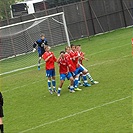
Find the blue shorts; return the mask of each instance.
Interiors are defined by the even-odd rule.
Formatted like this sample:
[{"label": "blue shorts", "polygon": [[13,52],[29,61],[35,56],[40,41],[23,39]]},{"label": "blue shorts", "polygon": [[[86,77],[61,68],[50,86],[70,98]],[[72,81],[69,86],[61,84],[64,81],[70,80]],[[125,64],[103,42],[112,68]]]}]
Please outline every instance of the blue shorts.
[{"label": "blue shorts", "polygon": [[45,50],[40,48],[38,48],[38,53],[39,57],[42,57],[43,53],[44,55]]},{"label": "blue shorts", "polygon": [[49,69],[51,70],[46,70],[46,77],[54,77],[55,75],[55,69]]},{"label": "blue shorts", "polygon": [[80,66],[77,68],[77,74],[79,74],[85,70],[84,67]]},{"label": "blue shorts", "polygon": [[85,68],[81,66],[80,66],[73,72],[71,72],[71,73],[73,77],[77,75],[78,75],[85,70]]},{"label": "blue shorts", "polygon": [[60,80],[65,80],[67,77],[68,81],[72,76],[72,75],[69,71],[68,74],[60,74]]}]

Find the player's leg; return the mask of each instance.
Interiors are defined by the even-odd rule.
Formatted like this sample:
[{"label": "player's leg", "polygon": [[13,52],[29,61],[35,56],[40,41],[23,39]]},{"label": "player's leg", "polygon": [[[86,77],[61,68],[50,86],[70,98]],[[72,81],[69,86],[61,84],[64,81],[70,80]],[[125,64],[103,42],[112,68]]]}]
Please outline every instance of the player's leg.
[{"label": "player's leg", "polygon": [[70,91],[71,93],[75,92],[74,89],[74,78],[72,77],[70,77],[69,81],[70,79]]},{"label": "player's leg", "polygon": [[51,95],[52,94],[53,94],[51,86],[51,70],[46,70],[46,76],[48,79],[47,83],[48,85],[48,89]]},{"label": "player's leg", "polygon": [[60,84],[58,88],[57,95],[57,96],[61,96],[60,95],[62,89],[63,83],[64,85],[64,80],[60,80]]},{"label": "player's leg", "polygon": [[0,127],[1,133],[4,133],[4,129],[3,120],[2,119],[4,115],[3,114],[3,108],[0,104]]},{"label": "player's leg", "polygon": [[65,80],[66,75],[64,74],[60,74],[60,84],[58,88],[57,95],[57,96],[61,96],[60,95],[62,88],[63,85]]},{"label": "player's leg", "polygon": [[74,87],[75,89],[73,90],[80,91],[83,89],[78,88],[79,74],[78,73],[74,78]]},{"label": "player's leg", "polygon": [[83,74],[82,76],[83,80],[83,85],[86,87],[90,87],[92,85],[88,83],[87,76]]},{"label": "player's leg", "polygon": [[83,82],[83,76],[82,71],[79,76],[79,81],[78,82],[79,86],[83,86],[81,82],[82,80]]},{"label": "player's leg", "polygon": [[74,89],[74,79],[71,73],[69,71],[67,75],[66,75],[68,80],[70,80],[70,86],[69,89],[70,87],[70,91],[71,93],[75,92]]},{"label": "player's leg", "polygon": [[86,88],[87,87],[91,86],[88,82],[86,75],[84,73],[84,68],[80,66],[79,65],[78,71],[79,75],[82,71],[83,84]]},{"label": "player's leg", "polygon": [[47,81],[48,85],[48,89],[50,93],[50,94],[54,94],[53,93],[51,86],[51,77],[48,77],[48,83]]},{"label": "player's leg", "polygon": [[88,71],[84,66],[80,65],[80,68],[83,70],[82,73],[87,76],[90,80],[92,84],[98,84],[100,82],[94,81],[92,77]]},{"label": "player's leg", "polygon": [[55,76],[53,76],[52,79],[53,91],[56,92],[56,85]]},{"label": "player's leg", "polygon": [[4,133],[4,126],[2,121],[2,117],[0,117],[0,127],[1,133]]},{"label": "player's leg", "polygon": [[55,70],[54,68],[51,72],[52,80],[53,91],[56,92],[56,87],[55,74]]},{"label": "player's leg", "polygon": [[38,70],[40,70],[40,66],[41,60],[42,59],[41,54],[39,54],[38,63]]},{"label": "player's leg", "polygon": [[84,72],[83,70],[84,75],[86,75],[90,80],[92,84],[98,84],[99,82],[98,81],[94,81],[92,77],[89,72],[85,70]]}]

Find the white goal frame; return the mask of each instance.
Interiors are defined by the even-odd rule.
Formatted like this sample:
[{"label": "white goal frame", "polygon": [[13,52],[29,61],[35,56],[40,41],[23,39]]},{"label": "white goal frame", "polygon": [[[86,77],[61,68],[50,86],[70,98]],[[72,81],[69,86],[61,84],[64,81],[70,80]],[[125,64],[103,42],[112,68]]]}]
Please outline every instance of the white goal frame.
[{"label": "white goal frame", "polygon": [[62,17],[63,23],[61,23],[65,26],[64,27],[66,38],[68,45],[69,47],[70,45],[70,41],[68,32],[66,23],[65,16],[64,12],[59,12],[61,13],[58,13],[46,16],[38,18],[36,18],[34,19],[21,22],[9,25],[0,27],[0,30],[7,28],[13,27],[18,25],[25,24],[31,22],[40,20],[45,19],[56,16],[61,15],[62,15]]}]

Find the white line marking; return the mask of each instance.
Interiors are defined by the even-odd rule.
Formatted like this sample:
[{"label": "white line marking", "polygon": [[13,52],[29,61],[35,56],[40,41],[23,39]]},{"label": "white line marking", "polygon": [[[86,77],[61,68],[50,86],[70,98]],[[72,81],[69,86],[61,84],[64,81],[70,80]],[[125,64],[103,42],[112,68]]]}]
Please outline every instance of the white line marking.
[{"label": "white line marking", "polygon": [[110,60],[105,61],[98,63],[94,63],[96,64],[89,65],[89,67],[100,65],[104,64],[105,63],[109,63],[110,62],[123,60],[124,58],[132,56],[133,55],[125,55],[127,56],[122,56],[122,57]]},{"label": "white line marking", "polygon": [[[16,69],[11,71],[5,72],[0,74],[0,76],[12,73],[20,71],[31,68],[38,66],[36,65],[30,65],[32,66],[28,66],[23,68]],[[41,63],[41,65],[43,64],[45,63]]]},{"label": "white line marking", "polygon": [[90,54],[90,56],[98,54],[104,52],[115,49],[129,45],[130,46],[132,45],[126,44],[124,45],[123,45],[115,47],[108,49],[103,50],[95,53]]},{"label": "white line marking", "polygon": [[0,76],[12,73],[16,72],[27,69],[32,68],[38,65],[32,65],[27,67],[16,69],[11,71],[5,72],[0,74]]},{"label": "white line marking", "polygon": [[95,109],[103,107],[117,102],[122,101],[131,97],[132,96],[128,96],[126,97],[112,101],[101,105],[97,106],[84,110],[83,111],[68,115],[68,116],[63,117],[56,120],[44,123],[39,125],[35,127],[30,128],[19,132],[20,133],[24,133],[28,132],[32,130],[34,130],[38,128],[43,127],[47,125],[52,124],[65,119],[73,117],[77,115],[85,113]]},{"label": "white line marking", "polygon": [[[12,73],[20,71],[27,69],[32,68],[38,65],[31,65],[33,66],[29,66],[22,68],[17,69],[10,71],[2,73],[0,73],[0,77],[1,76]],[[126,45],[119,46],[108,49],[104,50],[94,53],[90,54],[90,56],[98,54],[104,52],[114,49],[116,49],[120,47],[122,47],[130,44],[126,44]],[[42,64],[44,64],[43,62]]]},{"label": "white line marking", "polygon": [[44,79],[42,80],[34,81],[34,82],[20,86],[16,87],[12,89],[9,89],[1,92],[5,93],[8,92],[21,88],[25,87],[31,84],[35,84],[39,82],[44,81]]},{"label": "white line marking", "polygon": [[4,77],[2,77],[2,79],[15,76],[18,75],[25,74],[23,73],[28,73],[32,71],[35,71],[31,69],[32,70],[24,71],[23,71],[19,73],[13,73],[12,75],[8,75]]},{"label": "white line marking", "polygon": [[[104,64],[104,63],[108,63],[112,61],[117,61],[118,59],[118,61],[122,60],[127,57],[132,56],[130,55],[125,55],[127,56],[123,56],[123,57],[112,60],[109,60],[98,63],[93,64],[88,67],[91,67]],[[1,92],[4,93],[16,90],[17,89],[25,87],[31,84],[34,84],[45,80],[37,80],[39,81],[35,81],[31,83],[30,83],[20,86],[16,87],[12,89],[9,89],[7,90]],[[59,75],[56,75],[57,78]]]}]

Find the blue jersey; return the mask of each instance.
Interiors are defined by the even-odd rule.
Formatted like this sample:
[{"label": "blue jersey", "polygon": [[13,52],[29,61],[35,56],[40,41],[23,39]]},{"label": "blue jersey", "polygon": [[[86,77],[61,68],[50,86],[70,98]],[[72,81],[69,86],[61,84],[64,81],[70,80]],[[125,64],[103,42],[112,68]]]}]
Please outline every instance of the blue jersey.
[{"label": "blue jersey", "polygon": [[46,45],[48,45],[46,37],[44,40],[40,39],[39,39],[33,44],[33,48],[35,48],[37,45],[38,48],[38,52],[40,58],[44,53],[45,52],[44,47]]},{"label": "blue jersey", "polygon": [[38,47],[38,49],[44,49],[44,46],[49,44],[47,44],[47,39],[45,38],[44,40],[40,39],[39,39],[34,43],[33,47],[34,49],[37,45]]}]

